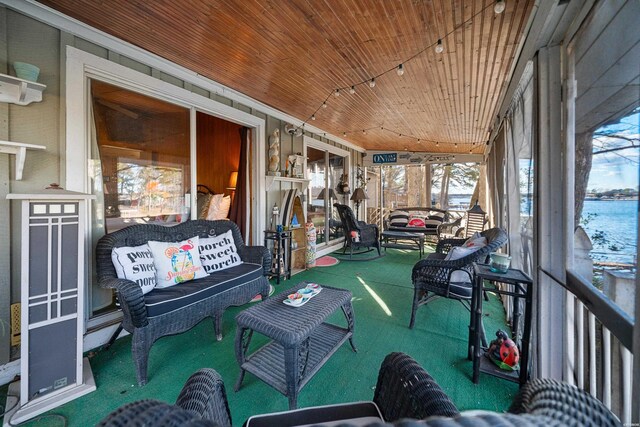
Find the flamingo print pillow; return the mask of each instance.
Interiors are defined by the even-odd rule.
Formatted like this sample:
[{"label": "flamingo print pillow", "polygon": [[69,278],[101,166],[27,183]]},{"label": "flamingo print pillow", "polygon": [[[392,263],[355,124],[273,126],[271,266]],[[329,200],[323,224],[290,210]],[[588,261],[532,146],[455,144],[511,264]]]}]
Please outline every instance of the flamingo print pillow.
[{"label": "flamingo print pillow", "polygon": [[196,236],[181,242],[165,242],[149,241],[148,245],[153,257],[154,263],[156,270],[156,288],[164,288],[169,287],[192,280],[202,278],[208,276],[201,264],[199,249],[199,237]]}]

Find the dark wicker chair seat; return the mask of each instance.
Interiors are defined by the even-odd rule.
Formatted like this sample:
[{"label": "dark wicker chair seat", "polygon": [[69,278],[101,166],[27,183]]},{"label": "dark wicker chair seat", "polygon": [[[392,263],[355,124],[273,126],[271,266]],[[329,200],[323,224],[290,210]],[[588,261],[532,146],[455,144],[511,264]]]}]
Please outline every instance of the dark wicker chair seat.
[{"label": "dark wicker chair seat", "polygon": [[[418,261],[414,266],[412,272],[412,280],[414,287],[414,296],[410,323],[409,327],[413,329],[417,308],[429,302],[436,297],[443,297],[455,299],[465,303],[471,299],[471,282],[474,262],[483,262],[490,253],[496,250],[506,243],[508,238],[507,233],[499,228],[493,228],[480,233],[487,239],[487,245],[469,255],[453,260],[445,260],[446,255],[450,252],[452,248],[463,244],[465,239],[457,238],[443,239],[438,242],[435,253],[430,255],[425,259]],[[451,278],[454,271],[468,279],[460,281],[452,281]]]},{"label": "dark wicker chair seat", "polygon": [[[508,413],[499,413],[487,411],[476,411],[461,414],[447,395],[430,375],[411,357],[403,353],[391,353],[382,361],[373,400],[385,420],[377,423],[367,423],[367,426],[392,426],[403,427],[422,426],[445,427],[472,426],[527,426],[551,427],[560,426],[591,426],[616,427],[621,425],[618,419],[595,398],[573,386],[552,380],[535,380],[528,383],[518,392]],[[145,400],[126,405],[108,415],[98,426],[104,427],[129,426],[146,426],[169,427],[186,426],[229,427],[231,422],[224,385],[217,374],[211,368],[197,372],[188,380],[175,405]],[[267,416],[258,423],[249,422],[249,426],[276,425],[292,425],[282,422],[282,412],[275,418],[281,421],[274,425],[274,418]],[[326,421],[315,419],[303,423],[322,427]],[[340,426],[362,426],[348,419],[339,422]],[[341,405],[340,411],[343,415],[347,410]],[[329,416],[337,411],[328,410]],[[335,419],[330,425],[337,425]]]},{"label": "dark wicker chair seat", "polygon": [[[187,331],[205,318],[210,317],[214,320],[214,328],[218,341],[222,338],[222,314],[227,307],[245,304],[258,294],[268,298],[269,284],[265,274],[270,270],[271,258],[268,250],[261,246],[246,246],[235,223],[224,220],[215,221],[197,220],[183,223],[171,228],[158,225],[135,225],[104,236],[98,241],[96,252],[98,286],[114,289],[123,314],[122,327],[132,334],[132,354],[135,362],[138,385],[144,385],[147,381],[147,364],[149,352],[154,342],[161,337]],[[184,240],[194,236],[207,237],[222,234],[231,229],[236,247],[243,264],[179,286],[153,290],[144,296],[140,287],[133,281],[118,278],[111,259],[111,251],[116,247],[141,245],[151,240],[167,242]]]},{"label": "dark wicker chair seat", "polygon": [[344,254],[349,247],[350,255],[351,260],[355,250],[365,249],[370,252],[373,248],[377,249],[378,257],[381,256],[380,247],[380,236],[378,226],[374,224],[368,224],[362,221],[357,220],[351,208],[346,205],[335,203],[334,206],[337,210],[340,217],[345,238]]}]

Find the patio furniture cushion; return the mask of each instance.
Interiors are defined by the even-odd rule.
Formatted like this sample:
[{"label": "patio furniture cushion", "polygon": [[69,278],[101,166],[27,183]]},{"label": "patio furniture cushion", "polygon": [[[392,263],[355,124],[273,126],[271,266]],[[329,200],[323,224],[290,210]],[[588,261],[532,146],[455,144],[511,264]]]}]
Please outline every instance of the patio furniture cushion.
[{"label": "patio furniture cushion", "polygon": [[231,196],[224,196],[224,194],[215,194],[211,199],[206,219],[209,220],[222,220],[227,218],[229,213],[231,202]]},{"label": "patio furniture cushion", "polygon": [[137,283],[142,290],[142,294],[146,294],[153,290],[156,284],[156,270],[154,264],[152,254],[147,243],[134,247],[126,247],[114,248],[111,254],[111,258],[117,274],[117,278],[131,280]]},{"label": "patio furniture cushion", "polygon": [[147,309],[147,316],[151,318],[157,316],[185,307],[202,300],[221,293],[247,282],[260,278],[263,274],[263,266],[259,264],[245,263],[241,264],[208,276],[205,280],[193,280],[179,285],[166,288],[156,288],[145,296],[145,305]]},{"label": "patio furniture cushion", "polygon": [[204,238],[200,239],[199,247],[201,263],[207,273],[223,270],[241,264],[242,262],[238,254],[231,231],[230,230],[221,235],[209,238]]},{"label": "patio furniture cushion", "polygon": [[200,279],[208,275],[202,266],[198,247],[199,243],[199,237],[195,236],[188,239],[177,242],[169,242],[149,241],[148,245],[151,251],[156,271],[156,288],[162,288],[174,286],[195,279]]},{"label": "patio furniture cushion", "polygon": [[399,210],[395,210],[390,213],[389,217],[390,225],[393,226],[398,226],[403,227],[407,225],[409,221],[409,213],[405,211]]}]

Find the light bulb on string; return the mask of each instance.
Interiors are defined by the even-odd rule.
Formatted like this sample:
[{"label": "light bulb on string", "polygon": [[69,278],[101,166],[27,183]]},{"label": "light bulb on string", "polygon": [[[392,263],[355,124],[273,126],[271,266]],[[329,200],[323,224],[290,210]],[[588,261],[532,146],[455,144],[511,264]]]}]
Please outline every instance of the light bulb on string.
[{"label": "light bulb on string", "polygon": [[347,133],[345,132],[343,132],[343,137],[346,137],[347,135]]},{"label": "light bulb on string", "polygon": [[437,148],[439,146],[439,142],[437,142],[435,144]]},{"label": "light bulb on string", "polygon": [[421,140],[419,139],[417,139],[417,143],[420,144],[421,142]]},{"label": "light bulb on string", "polygon": [[494,11],[497,15],[498,14],[502,13],[505,9],[506,8],[506,4],[504,0],[497,0],[494,6]]},{"label": "light bulb on string", "polygon": [[444,47],[441,39],[438,39],[435,49],[436,54],[437,53],[441,53],[444,51]]},{"label": "light bulb on string", "polygon": [[376,78],[372,78],[369,83],[369,86],[372,88],[374,88],[376,84],[375,79]]},{"label": "light bulb on string", "polygon": [[356,89],[355,91],[355,86],[352,85],[350,89],[349,88],[349,93],[353,95],[354,93],[355,95]]},{"label": "light bulb on string", "polygon": [[363,129],[362,133],[366,135],[366,130]]},{"label": "light bulb on string", "polygon": [[322,107],[323,108],[327,108],[327,103],[325,102],[327,101],[323,102]]},{"label": "light bulb on string", "polygon": [[402,76],[404,73],[404,68],[402,63],[398,65],[397,70],[397,74],[398,76]]},{"label": "light bulb on string", "polygon": [[340,96],[340,89],[336,89],[334,92],[334,96],[336,97]]},{"label": "light bulb on string", "polygon": [[315,114],[314,113],[311,117],[312,120],[316,120]]}]

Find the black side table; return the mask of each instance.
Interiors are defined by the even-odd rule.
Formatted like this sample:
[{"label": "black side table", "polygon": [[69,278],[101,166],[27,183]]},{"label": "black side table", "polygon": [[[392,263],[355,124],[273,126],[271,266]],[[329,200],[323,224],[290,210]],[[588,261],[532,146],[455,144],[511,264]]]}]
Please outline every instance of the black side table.
[{"label": "black side table", "polygon": [[[269,274],[270,278],[276,277],[276,283],[280,284],[280,278],[291,279],[291,256],[292,252],[291,248],[292,236],[291,230],[282,231],[280,232],[272,230],[264,230],[264,246],[271,250],[273,259],[272,263],[272,267]],[[272,241],[272,245],[269,245],[268,241]]]},{"label": "black side table", "polygon": [[[532,280],[519,269],[509,269],[505,274],[492,272],[489,265],[481,264],[474,264],[474,280],[471,305],[471,314],[469,340],[469,353],[473,361],[473,382],[477,384],[480,371],[524,385],[528,379],[529,358],[532,308]],[[514,297],[513,312],[513,333],[512,338],[520,350],[520,371],[508,371],[499,368],[484,355],[486,348],[486,342],[481,343],[481,338],[484,338],[482,319],[483,291],[492,292],[503,295],[508,295]],[[519,333],[520,307],[519,302],[520,298],[525,298],[524,328],[520,337]],[[497,282],[511,285],[508,290],[499,289],[495,284]],[[484,280],[492,282],[489,286],[484,285]]]}]

